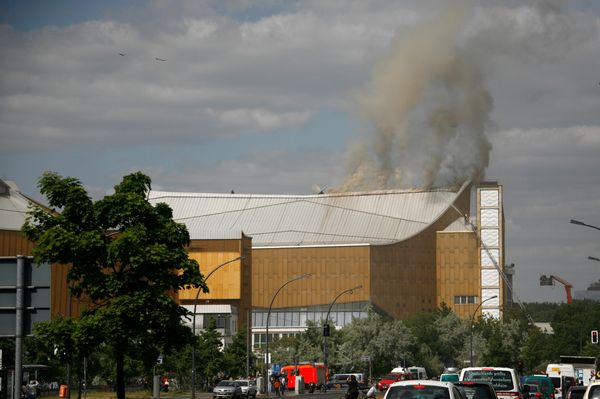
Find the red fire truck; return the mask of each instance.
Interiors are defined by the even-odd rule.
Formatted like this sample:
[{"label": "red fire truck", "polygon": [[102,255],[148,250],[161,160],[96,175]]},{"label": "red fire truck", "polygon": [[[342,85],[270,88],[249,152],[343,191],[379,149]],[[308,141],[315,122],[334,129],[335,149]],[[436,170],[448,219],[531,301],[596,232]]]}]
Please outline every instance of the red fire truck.
[{"label": "red fire truck", "polygon": [[327,382],[328,374],[326,367],[323,363],[301,363],[296,365],[286,365],[281,368],[281,375],[285,376],[287,382],[286,386],[288,390],[295,390],[296,380],[296,376],[302,376],[303,378],[305,388],[311,393],[318,389],[322,389]]}]

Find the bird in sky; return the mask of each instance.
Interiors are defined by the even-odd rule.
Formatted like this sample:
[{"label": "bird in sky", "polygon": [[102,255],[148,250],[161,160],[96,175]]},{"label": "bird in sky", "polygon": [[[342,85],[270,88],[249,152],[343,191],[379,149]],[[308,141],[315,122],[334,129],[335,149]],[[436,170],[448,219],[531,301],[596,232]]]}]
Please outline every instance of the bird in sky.
[{"label": "bird in sky", "polygon": [[119,53],[120,56],[124,56],[127,54],[125,53]]},{"label": "bird in sky", "polygon": [[155,57],[155,60],[160,61],[166,61],[166,59],[158,58],[160,57]]}]

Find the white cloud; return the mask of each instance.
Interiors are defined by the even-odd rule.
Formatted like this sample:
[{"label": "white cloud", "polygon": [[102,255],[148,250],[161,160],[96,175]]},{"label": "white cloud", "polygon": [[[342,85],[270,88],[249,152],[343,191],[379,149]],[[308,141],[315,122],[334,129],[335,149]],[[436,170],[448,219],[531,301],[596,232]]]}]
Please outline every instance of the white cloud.
[{"label": "white cloud", "polygon": [[207,113],[216,119],[221,126],[228,128],[234,128],[240,131],[260,131],[280,129],[290,127],[299,126],[306,123],[311,116],[311,111],[296,112],[276,113],[266,109],[247,109],[217,110],[208,108]]}]

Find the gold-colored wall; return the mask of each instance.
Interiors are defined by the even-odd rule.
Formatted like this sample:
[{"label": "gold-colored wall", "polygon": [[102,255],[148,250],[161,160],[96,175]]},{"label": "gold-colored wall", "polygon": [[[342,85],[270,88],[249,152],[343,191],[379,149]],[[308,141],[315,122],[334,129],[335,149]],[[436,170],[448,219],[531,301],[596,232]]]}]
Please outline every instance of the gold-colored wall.
[{"label": "gold-colored wall", "polygon": [[460,318],[470,318],[475,310],[479,303],[471,304],[454,304],[454,297],[458,295],[480,297],[480,275],[478,242],[473,232],[437,232],[437,274],[437,303],[439,307],[443,302],[450,307]]},{"label": "gold-colored wall", "polygon": [[[237,307],[238,313],[239,326],[248,325],[248,314],[251,310],[253,262],[251,244],[251,239],[245,236],[240,239],[230,240],[193,240],[188,248],[189,257],[197,261],[201,272],[205,278],[210,275],[206,282],[209,289],[208,293],[200,293],[198,303],[208,303],[229,304]],[[197,289],[179,290],[178,297],[182,304],[192,304],[197,294]],[[227,264],[214,271],[218,266],[244,255],[244,258]]]},{"label": "gold-colored wall", "polygon": [[433,223],[415,236],[396,244],[376,246],[372,246],[371,263],[372,289],[371,295],[373,303],[392,317],[400,319],[422,312],[434,311],[438,306],[436,298],[437,285],[436,270],[436,232],[442,230],[462,214],[468,214],[470,203],[470,190],[466,189],[456,200],[454,204],[458,211],[451,207],[445,212]]},{"label": "gold-colored wall", "polygon": [[23,255],[25,256],[30,255],[34,245],[29,241],[25,239],[20,231],[0,230],[0,256],[12,256]]},{"label": "gold-colored wall", "polygon": [[281,308],[320,305],[329,305],[341,291],[361,285],[364,287],[355,291],[351,294],[340,297],[336,303],[343,303],[369,300],[370,289],[369,246],[340,246],[334,247],[274,248],[254,248],[252,284],[254,288],[252,296],[253,307],[268,308],[274,295],[279,288],[292,278],[308,273],[314,274],[309,278],[303,279],[291,283],[281,290],[273,304],[273,309]]},{"label": "gold-colored wall", "polygon": [[369,301],[392,317],[401,319],[420,312],[434,311],[437,307],[436,289],[436,232],[442,230],[460,216],[469,213],[470,201],[470,190],[466,188],[454,204],[459,211],[451,207],[426,229],[413,237],[395,244],[371,246],[310,247],[296,248],[255,248],[252,282],[254,289],[252,299],[254,307],[268,308],[273,296],[279,287],[291,278],[306,273],[314,273],[311,278],[293,282],[279,293],[272,308],[281,308],[323,305],[329,305],[339,292],[360,284],[364,287],[350,295],[341,296],[336,303],[343,303],[359,301]]}]

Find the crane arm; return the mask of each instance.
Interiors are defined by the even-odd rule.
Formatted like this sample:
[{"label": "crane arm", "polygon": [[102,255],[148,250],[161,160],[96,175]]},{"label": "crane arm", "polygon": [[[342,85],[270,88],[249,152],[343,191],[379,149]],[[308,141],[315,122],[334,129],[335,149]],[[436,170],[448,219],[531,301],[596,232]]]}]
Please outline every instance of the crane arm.
[{"label": "crane arm", "polygon": [[572,284],[565,280],[557,276],[551,275],[548,277],[544,275],[540,277],[540,285],[554,285],[555,280],[556,281],[564,285],[564,286],[566,293],[566,298],[567,304],[571,304],[572,302]]}]

